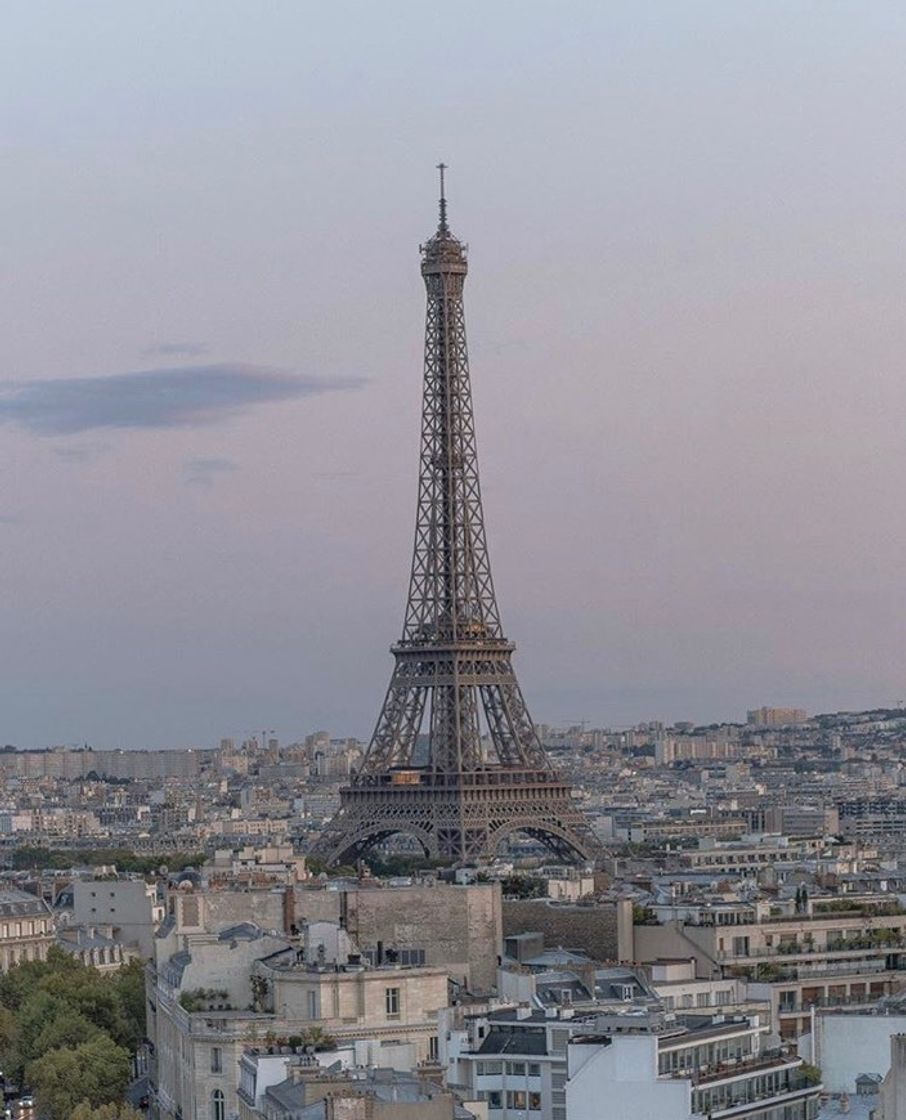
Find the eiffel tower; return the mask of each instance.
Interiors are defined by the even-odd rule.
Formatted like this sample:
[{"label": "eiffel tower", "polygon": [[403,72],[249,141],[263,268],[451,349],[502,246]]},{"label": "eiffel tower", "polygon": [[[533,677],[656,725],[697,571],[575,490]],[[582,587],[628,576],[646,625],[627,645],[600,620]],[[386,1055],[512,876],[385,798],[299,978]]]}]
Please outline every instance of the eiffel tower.
[{"label": "eiffel tower", "polygon": [[[361,766],[341,792],[341,808],[318,839],[312,853],[330,864],[353,861],[396,832],[414,837],[428,856],[462,864],[491,857],[501,841],[517,830],[538,840],[560,859],[583,862],[599,855],[599,845],[582,812],[575,806],[569,785],[552,769],[529,715],[511,663],[514,646],[503,634],[489,563],[481,501],[463,305],[463,290],[467,267],[466,246],[449,231],[442,164],[438,231],[421,249],[421,271],[427,290],[427,305],[419,486],[413,559],[402,638],[392,649],[395,665],[386,698]],[[427,736],[427,758],[424,753],[423,725]]]}]

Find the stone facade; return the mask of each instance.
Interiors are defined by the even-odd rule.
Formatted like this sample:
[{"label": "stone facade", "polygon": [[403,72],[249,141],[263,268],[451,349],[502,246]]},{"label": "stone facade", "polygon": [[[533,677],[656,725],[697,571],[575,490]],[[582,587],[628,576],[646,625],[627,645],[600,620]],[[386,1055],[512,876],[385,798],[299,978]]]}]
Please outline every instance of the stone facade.
[{"label": "stone facade", "polygon": [[503,934],[508,936],[528,931],[537,931],[543,934],[545,945],[584,950],[594,961],[611,961],[619,959],[617,949],[617,917],[615,904],[570,905],[552,902],[548,900],[504,900],[503,905]]},{"label": "stone facade", "polygon": [[299,887],[294,894],[295,922],[334,921],[342,923],[372,964],[389,949],[401,963],[443,966],[454,980],[477,993],[489,992],[495,983],[497,959],[502,941],[502,910],[499,884],[489,883],[463,885],[433,882],[383,886],[366,880],[360,884],[352,881],[338,889]]},{"label": "stone facade", "polygon": [[12,889],[0,890],[0,970],[7,972],[11,966],[27,961],[46,959],[49,948],[55,942],[54,920],[49,906],[42,899],[23,891]]}]

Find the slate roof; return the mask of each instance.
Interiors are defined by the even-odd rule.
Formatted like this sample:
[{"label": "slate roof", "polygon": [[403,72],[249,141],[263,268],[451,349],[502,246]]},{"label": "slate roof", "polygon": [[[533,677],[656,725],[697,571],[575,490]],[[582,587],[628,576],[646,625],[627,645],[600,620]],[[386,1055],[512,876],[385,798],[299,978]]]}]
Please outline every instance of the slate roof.
[{"label": "slate roof", "polygon": [[512,1054],[523,1055],[545,1055],[547,1051],[547,1042],[545,1030],[534,1030],[504,1031],[491,1029],[477,1052],[481,1055]]},{"label": "slate roof", "polygon": [[0,917],[9,918],[24,916],[43,916],[51,912],[46,902],[31,893],[12,888],[0,890]]}]

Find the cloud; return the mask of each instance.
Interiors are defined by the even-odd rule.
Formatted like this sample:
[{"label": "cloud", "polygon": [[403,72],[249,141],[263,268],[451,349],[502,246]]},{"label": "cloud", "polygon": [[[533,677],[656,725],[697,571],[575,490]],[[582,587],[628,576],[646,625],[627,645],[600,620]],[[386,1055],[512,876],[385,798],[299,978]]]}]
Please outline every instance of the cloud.
[{"label": "cloud", "polygon": [[245,411],[258,404],[303,398],[337,390],[362,387],[362,379],[324,379],[238,363],[145,370],[103,377],[37,380],[0,386],[0,423],[11,423],[40,436],[59,436],[99,429],[164,429],[204,425]]},{"label": "cloud", "polygon": [[218,476],[234,472],[238,469],[238,465],[235,461],[224,458],[195,458],[185,462],[182,469],[184,481],[188,484],[210,487]]},{"label": "cloud", "polygon": [[172,341],[149,345],[141,350],[142,356],[159,357],[197,357],[207,353],[209,349],[207,343],[190,341],[182,342]]},{"label": "cloud", "polygon": [[64,461],[74,463],[87,463],[94,462],[110,449],[110,444],[99,442],[95,442],[54,448],[52,453]]},{"label": "cloud", "polygon": [[4,514],[0,514],[0,525],[16,525],[22,523],[22,519],[20,515]]}]

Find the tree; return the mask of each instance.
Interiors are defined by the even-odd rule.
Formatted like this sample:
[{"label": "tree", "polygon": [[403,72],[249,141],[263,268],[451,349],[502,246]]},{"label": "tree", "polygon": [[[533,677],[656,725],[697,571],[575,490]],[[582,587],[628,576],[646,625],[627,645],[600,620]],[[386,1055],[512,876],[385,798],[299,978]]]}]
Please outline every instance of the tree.
[{"label": "tree", "polygon": [[53,945],[49,951],[46,961],[34,961],[22,962],[0,976],[0,1005],[17,1012],[24,1002],[46,978],[60,974],[73,973],[85,967],[73,957]]},{"label": "tree", "polygon": [[95,1037],[101,1033],[98,1027],[77,1011],[70,1008],[65,1009],[49,1018],[34,1039],[31,1058],[34,1060],[53,1050],[63,1047],[75,1047]]},{"label": "tree", "polygon": [[49,1051],[26,1068],[27,1080],[34,1090],[39,1113],[47,1116],[49,1120],[71,1120],[75,1108],[86,1101],[91,1107],[122,1101],[130,1077],[130,1057],[128,1051],[116,1045],[110,1037],[99,1035],[75,1047],[62,1047]]},{"label": "tree", "polygon": [[134,958],[129,964],[121,968],[110,977],[110,982],[121,1007],[123,1030],[123,1036],[117,1041],[133,1051],[146,1035],[146,1013],[145,968],[143,962]]},{"label": "tree", "polygon": [[[42,1120],[70,1120],[87,1108],[90,1120],[107,1120],[134,1120],[135,1113],[119,1108],[130,1076],[130,1054],[144,1036],[144,974],[138,961],[114,974],[105,975],[52,947],[46,961],[22,962],[0,977],[0,1063],[10,1078],[33,1087]],[[116,1106],[114,1111],[96,1111],[107,1105]]]},{"label": "tree", "polygon": [[144,1120],[142,1115],[127,1104],[107,1104],[95,1107],[88,1102],[84,1101],[76,1107],[71,1116],[71,1120]]}]

